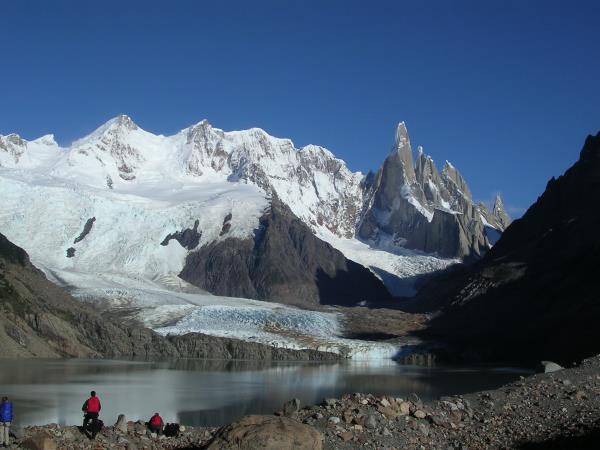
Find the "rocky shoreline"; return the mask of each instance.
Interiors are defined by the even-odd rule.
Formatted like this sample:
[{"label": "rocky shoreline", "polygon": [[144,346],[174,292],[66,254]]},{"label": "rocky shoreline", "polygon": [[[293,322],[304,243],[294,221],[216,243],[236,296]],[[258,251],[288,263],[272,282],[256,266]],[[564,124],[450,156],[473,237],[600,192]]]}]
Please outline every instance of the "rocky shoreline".
[{"label": "rocky shoreline", "polygon": [[283,450],[287,448],[304,449],[442,449],[532,449],[561,448],[593,449],[600,443],[600,355],[584,361],[577,367],[527,377],[494,390],[442,398],[432,402],[423,402],[414,394],[405,398],[379,397],[368,394],[347,394],[337,399],[325,399],[321,405],[302,407],[297,400],[292,400],[272,416],[248,416],[221,428],[185,427],[177,439],[151,435],[142,422],[126,422],[122,419],[114,426],[105,427],[92,442],[77,427],[53,425],[26,427],[10,448],[27,448],[35,450],[78,449],[152,450],[159,449],[229,449],[258,448]]}]

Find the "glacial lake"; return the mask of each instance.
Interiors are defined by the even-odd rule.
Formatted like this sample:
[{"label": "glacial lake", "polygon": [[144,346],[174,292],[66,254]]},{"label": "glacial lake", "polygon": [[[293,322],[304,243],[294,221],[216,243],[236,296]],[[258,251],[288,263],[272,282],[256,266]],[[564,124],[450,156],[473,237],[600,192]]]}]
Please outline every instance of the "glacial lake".
[{"label": "glacial lake", "polygon": [[141,362],[105,360],[76,360],[0,360],[0,395],[8,395],[14,403],[15,424],[22,425],[55,423],[62,424],[80,424],[82,417],[81,407],[91,390],[96,390],[102,402],[101,419],[108,425],[113,425],[119,413],[124,413],[128,420],[147,419],[155,412],[160,412],[166,422],[175,422],[196,426],[219,426],[248,414],[270,414],[280,409],[284,402],[295,397],[300,399],[302,405],[318,404],[326,397],[338,397],[345,393],[361,392],[405,397],[414,391],[425,401],[443,396],[496,388],[531,372],[519,368],[465,367],[439,367],[430,368],[400,365],[390,360],[368,361],[350,361],[339,363],[307,363],[206,360],[184,360],[164,362]]}]

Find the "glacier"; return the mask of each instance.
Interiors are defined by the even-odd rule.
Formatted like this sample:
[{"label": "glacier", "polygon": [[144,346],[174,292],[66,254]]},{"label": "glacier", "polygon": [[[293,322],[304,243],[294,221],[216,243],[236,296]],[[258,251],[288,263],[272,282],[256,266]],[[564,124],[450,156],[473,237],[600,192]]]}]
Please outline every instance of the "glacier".
[{"label": "glacier", "polygon": [[[459,261],[396,246],[396,241],[381,239],[377,245],[356,238],[356,227],[366,203],[363,173],[350,171],[345,163],[326,149],[311,144],[297,150],[291,140],[273,137],[260,129],[227,132],[213,127],[204,120],[171,136],[156,135],[141,129],[127,116],[121,114],[66,148],[60,147],[51,134],[29,142],[15,134],[0,137],[0,231],[30,254],[31,260],[51,280],[67,288],[75,297],[134,314],[138,320],[163,334],[197,331],[218,336],[234,337],[293,348],[314,348],[338,352],[353,357],[391,357],[413,342],[390,343],[367,343],[342,338],[339,312],[311,311],[261,301],[209,295],[177,278],[190,251],[174,239],[160,246],[166,236],[191,228],[197,220],[201,231],[197,248],[231,237],[252,238],[262,217],[274,194],[318,236],[352,260],[370,268],[395,296],[413,296],[415,277],[442,269]],[[430,222],[433,212],[406,188],[400,194]],[[96,218],[89,232],[80,242],[74,242],[90,219]],[[397,139],[405,148],[408,144],[405,127]],[[228,216],[230,227],[224,236],[222,224]]]}]

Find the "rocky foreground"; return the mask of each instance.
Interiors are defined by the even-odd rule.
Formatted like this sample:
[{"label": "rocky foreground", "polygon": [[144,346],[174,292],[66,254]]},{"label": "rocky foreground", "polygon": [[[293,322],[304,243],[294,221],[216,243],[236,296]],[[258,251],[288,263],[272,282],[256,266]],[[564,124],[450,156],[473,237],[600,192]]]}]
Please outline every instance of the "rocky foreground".
[{"label": "rocky foreground", "polygon": [[185,427],[178,438],[161,437],[149,433],[142,422],[127,422],[122,419],[114,426],[104,428],[93,441],[81,433],[77,427],[62,427],[54,424],[41,427],[30,427],[23,430],[23,434],[11,447],[49,450],[58,449],[260,449],[348,449],[361,448],[384,449],[516,449],[593,449],[600,443],[600,355],[584,361],[579,367],[528,377],[495,390],[442,398],[433,402],[423,402],[414,394],[406,398],[378,397],[368,394],[348,394],[339,399],[326,399],[322,404],[302,408],[297,400],[292,400],[273,416],[248,416],[220,429]]}]

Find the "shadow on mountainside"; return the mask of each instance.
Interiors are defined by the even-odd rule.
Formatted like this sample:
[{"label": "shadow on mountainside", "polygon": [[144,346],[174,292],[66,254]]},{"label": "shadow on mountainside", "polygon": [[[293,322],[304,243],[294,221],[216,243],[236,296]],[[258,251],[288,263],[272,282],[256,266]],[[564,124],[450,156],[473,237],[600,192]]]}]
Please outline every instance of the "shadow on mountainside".
[{"label": "shadow on mountainside", "polygon": [[523,216],[510,225],[496,244],[481,261],[470,267],[463,267],[440,275],[421,290],[415,300],[427,305],[442,307],[442,313],[433,317],[425,330],[420,333],[423,338],[445,343],[453,353],[466,359],[501,360],[553,360],[567,365],[600,352],[600,296],[600,278],[597,271],[600,266],[600,217],[597,204],[600,193],[600,134],[587,138],[578,161],[559,178],[550,180],[545,191]]},{"label": "shadow on mountainside", "polygon": [[585,430],[585,432],[579,436],[561,436],[544,441],[538,442],[524,443],[517,447],[516,450],[565,450],[569,449],[578,450],[595,450],[599,448],[600,442],[600,428],[595,428],[593,429]]}]

